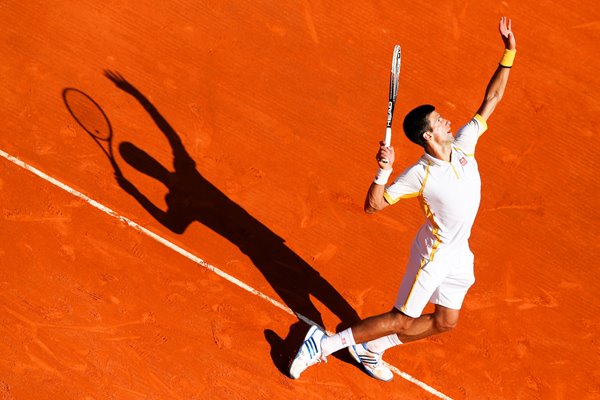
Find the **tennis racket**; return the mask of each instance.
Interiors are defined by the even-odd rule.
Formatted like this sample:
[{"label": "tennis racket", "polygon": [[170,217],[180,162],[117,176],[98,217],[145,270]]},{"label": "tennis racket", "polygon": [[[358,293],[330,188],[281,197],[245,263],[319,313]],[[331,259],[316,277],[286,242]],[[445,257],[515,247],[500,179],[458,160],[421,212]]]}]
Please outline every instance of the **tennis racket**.
[{"label": "tennis racket", "polygon": [[75,120],[90,136],[98,145],[102,150],[115,170],[115,172],[121,172],[114,158],[112,140],[113,142],[113,133],[112,128],[107,116],[99,105],[89,96],[80,90],[73,88],[65,88],[62,93],[63,100],[69,112]]},{"label": "tennis racket", "polygon": [[[395,45],[394,47],[391,71],[390,76],[388,107],[387,118],[387,125],[384,140],[384,146],[389,147],[391,143],[393,112],[394,114],[395,105],[398,91],[401,61],[401,49],[400,45]],[[382,162],[386,163],[389,161],[382,158]]]}]

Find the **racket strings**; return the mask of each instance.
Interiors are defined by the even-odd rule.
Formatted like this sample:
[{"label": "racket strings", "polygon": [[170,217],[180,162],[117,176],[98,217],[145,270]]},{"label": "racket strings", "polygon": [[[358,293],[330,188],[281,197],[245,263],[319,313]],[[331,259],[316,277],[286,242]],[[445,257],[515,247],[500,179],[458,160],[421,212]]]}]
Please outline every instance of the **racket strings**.
[{"label": "racket strings", "polygon": [[401,49],[399,45],[394,46],[391,74],[390,96],[394,102],[397,96],[399,84],[399,80],[401,60]]},{"label": "racket strings", "polygon": [[105,114],[99,106],[89,97],[83,93],[73,89],[65,93],[65,102],[69,111],[81,127],[89,134],[100,140],[108,141],[112,135],[112,130],[109,122]]}]

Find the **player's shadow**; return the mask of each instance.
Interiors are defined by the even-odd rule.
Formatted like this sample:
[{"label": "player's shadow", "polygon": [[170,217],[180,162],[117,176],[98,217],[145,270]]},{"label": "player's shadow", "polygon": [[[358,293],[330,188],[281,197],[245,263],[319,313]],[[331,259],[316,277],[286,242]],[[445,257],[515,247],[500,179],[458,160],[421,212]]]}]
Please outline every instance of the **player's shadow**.
[{"label": "player's shadow", "polygon": [[[108,71],[104,74],[121,89],[135,98],[151,117],[158,128],[165,136],[170,144],[173,156],[173,166],[172,171],[161,164],[141,148],[130,142],[124,142],[119,145],[119,153],[126,162],[137,170],[161,182],[168,190],[166,197],[166,210],[161,209],[151,201],[134,185],[121,174],[116,174],[120,186],[133,197],[158,221],[174,233],[182,234],[190,224],[197,221],[208,227],[237,246],[254,264],[289,308],[322,326],[323,322],[320,313],[311,300],[310,295],[323,304],[339,318],[344,326],[358,320],[357,313],[335,288],[312,267],[285,244],[285,240],[276,234],[228,197],[210,182],[198,171],[196,163],[187,152],[178,134],[150,101],[138,90],[118,74]],[[291,327],[287,336],[284,340],[271,330],[265,330],[265,336],[271,347],[271,353],[274,363],[284,374],[288,374],[289,361],[299,346],[307,329],[305,324],[299,321]]]}]

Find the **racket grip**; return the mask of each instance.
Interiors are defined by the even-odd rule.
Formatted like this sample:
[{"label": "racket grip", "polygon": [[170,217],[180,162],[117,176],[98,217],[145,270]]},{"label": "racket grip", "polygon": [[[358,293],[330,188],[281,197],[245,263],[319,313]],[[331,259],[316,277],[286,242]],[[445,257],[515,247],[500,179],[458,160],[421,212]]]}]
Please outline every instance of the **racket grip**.
[{"label": "racket grip", "polygon": [[391,137],[392,131],[390,127],[387,127],[386,130],[384,140],[384,146],[389,147],[391,143]]},{"label": "racket grip", "polygon": [[[391,128],[389,127],[387,127],[384,139],[384,145],[385,147],[389,147],[391,143]],[[380,160],[382,161],[380,162],[387,164],[388,162],[388,160],[384,158]]]}]

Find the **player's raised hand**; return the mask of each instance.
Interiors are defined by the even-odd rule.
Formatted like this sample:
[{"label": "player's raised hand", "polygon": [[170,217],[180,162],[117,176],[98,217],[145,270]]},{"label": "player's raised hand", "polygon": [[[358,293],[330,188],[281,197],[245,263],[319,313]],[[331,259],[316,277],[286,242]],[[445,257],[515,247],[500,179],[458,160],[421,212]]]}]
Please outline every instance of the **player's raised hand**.
[{"label": "player's raised hand", "polygon": [[512,26],[511,28],[512,23],[511,19],[504,16],[500,18],[499,30],[506,49],[512,50],[516,49],[516,42],[515,37],[512,31]]},{"label": "player's raised hand", "polygon": [[[392,168],[392,164],[394,163],[395,157],[394,147],[387,147],[383,141],[381,141],[379,150],[376,156],[376,159],[378,163],[380,168],[384,169],[388,169]],[[387,161],[388,162],[384,162],[384,160]]]}]

